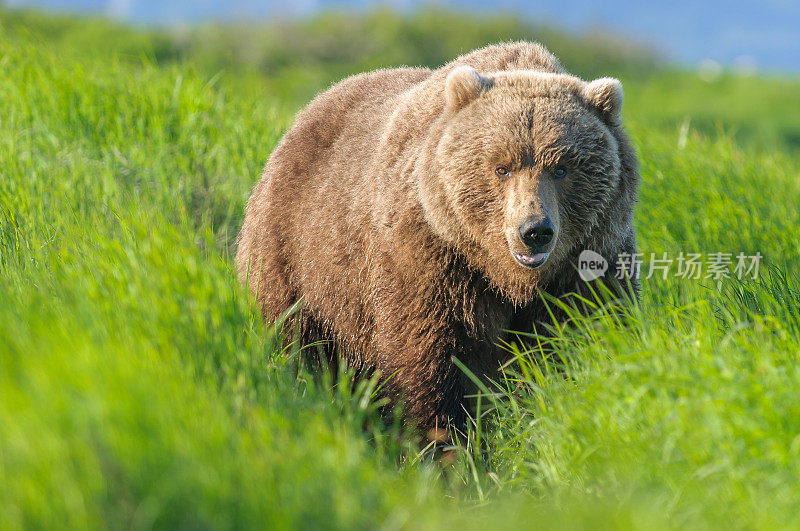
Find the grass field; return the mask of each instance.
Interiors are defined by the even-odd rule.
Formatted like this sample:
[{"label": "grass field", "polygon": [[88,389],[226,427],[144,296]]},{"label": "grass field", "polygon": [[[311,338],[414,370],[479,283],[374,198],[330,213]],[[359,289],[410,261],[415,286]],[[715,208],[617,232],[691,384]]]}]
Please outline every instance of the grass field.
[{"label": "grass field", "polygon": [[[606,63],[626,84],[625,116],[642,161],[643,182],[636,223],[642,253],[762,253],[759,280],[655,278],[644,281],[642,304],[624,328],[602,313],[557,337],[556,347],[567,362],[563,375],[535,362],[536,348],[522,349],[507,375],[507,389],[459,448],[455,463],[442,464],[378,421],[369,382],[353,387],[297,371],[235,277],[231,254],[250,188],[302,100],[290,87],[313,93],[331,81],[320,66],[307,78],[299,65],[282,67],[278,76],[246,65],[226,70],[199,52],[158,56],[148,52],[168,38],[141,29],[0,11],[0,528],[122,527],[137,528],[480,528],[505,526],[619,528],[795,528],[800,525],[800,279],[800,80],[725,76],[707,83],[691,72],[651,67],[626,72],[621,61]],[[340,62],[336,77],[362,66]],[[478,40],[504,36],[475,30]]]}]

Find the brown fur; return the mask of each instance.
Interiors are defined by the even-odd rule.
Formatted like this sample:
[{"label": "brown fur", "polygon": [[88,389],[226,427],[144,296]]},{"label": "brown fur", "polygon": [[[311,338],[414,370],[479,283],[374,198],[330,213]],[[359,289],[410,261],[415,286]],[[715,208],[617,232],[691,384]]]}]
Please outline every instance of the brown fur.
[{"label": "brown fur", "polygon": [[[352,367],[381,370],[389,397],[404,398],[409,416],[423,429],[463,420],[468,381],[451,359],[455,356],[478,375],[492,374],[506,357],[499,345],[509,328],[526,331],[548,316],[536,290],[558,296],[585,288],[574,269],[580,250],[594,249],[613,264],[619,252],[636,252],[632,216],[638,181],[636,158],[618,118],[623,96],[618,81],[605,78],[589,84],[565,73],[554,57],[540,45],[522,42],[491,46],[466,54],[437,70],[404,68],[371,72],[346,79],[312,101],[275,149],[248,203],[237,258],[240,276],[255,294],[266,319],[274,319],[300,299],[305,301],[301,322],[306,336],[334,341]],[[523,246],[515,228],[523,218],[547,213],[556,227],[556,244],[547,262],[538,269],[524,268],[511,255]],[[494,172],[497,164],[507,165],[511,175],[502,179]],[[567,169],[567,177],[556,180],[552,173],[557,165]]]}]

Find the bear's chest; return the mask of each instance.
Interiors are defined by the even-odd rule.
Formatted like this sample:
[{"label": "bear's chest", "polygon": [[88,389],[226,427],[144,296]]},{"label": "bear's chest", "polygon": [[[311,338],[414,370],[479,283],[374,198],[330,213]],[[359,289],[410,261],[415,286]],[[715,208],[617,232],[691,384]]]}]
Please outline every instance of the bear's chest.
[{"label": "bear's chest", "polygon": [[489,290],[475,295],[471,307],[458,331],[460,336],[458,354],[461,360],[476,374],[496,371],[499,364],[508,359],[508,353],[503,346],[513,322],[514,312],[513,306]]}]

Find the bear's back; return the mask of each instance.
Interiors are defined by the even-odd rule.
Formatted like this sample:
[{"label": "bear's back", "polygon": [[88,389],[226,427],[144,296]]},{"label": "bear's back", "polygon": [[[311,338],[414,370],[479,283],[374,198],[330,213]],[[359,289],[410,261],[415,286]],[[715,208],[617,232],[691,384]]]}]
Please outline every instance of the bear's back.
[{"label": "bear's back", "polygon": [[[384,134],[389,127],[390,136],[398,136],[398,128],[408,130],[408,135],[400,143],[405,144],[406,139],[416,143],[424,134],[430,121],[441,113],[443,104],[442,92],[446,75],[454,65],[467,64],[481,71],[524,70],[537,70],[556,73],[564,72],[557,59],[539,44],[524,42],[514,42],[488,46],[461,56],[437,70],[421,68],[400,68],[379,70],[352,76],[336,84],[318,96],[304,109],[297,114],[295,124],[287,133],[271,157],[288,162],[295,171],[283,172],[282,178],[292,182],[291,187],[292,193],[296,193],[297,187],[315,181],[314,175],[349,180],[351,176],[335,171],[351,163],[366,164],[378,154],[384,163],[392,165],[386,157],[402,156],[403,146],[390,146],[390,153],[380,152],[380,144],[386,141]],[[398,141],[390,139],[390,144]]]},{"label": "bear's back", "polygon": [[431,70],[412,68],[399,68],[382,70],[361,74],[345,79],[318,96],[304,109],[298,113],[294,125],[284,138],[276,153],[282,155],[282,151],[291,150],[293,159],[299,161],[306,168],[322,163],[332,156],[346,154],[350,150],[340,144],[361,145],[367,147],[373,144],[374,133],[392,112],[392,101],[398,96],[430,76]]},{"label": "bear's back", "polygon": [[455,65],[468,65],[483,73],[517,70],[534,70],[553,73],[566,73],[555,56],[539,43],[520,41],[496,44],[484,47],[459,56],[440,69],[447,72]]},{"label": "bear's back", "polygon": [[[488,46],[460,56],[437,70],[421,68],[401,68],[378,70],[346,78],[318,96],[297,115],[295,123],[276,150],[276,154],[281,155],[288,149],[291,160],[297,161],[298,167],[309,168],[322,164],[330,158],[350,158],[364,162],[366,154],[376,147],[376,137],[399,107],[408,106],[409,113],[400,108],[403,118],[421,122],[411,125],[424,128],[430,116],[434,116],[441,112],[441,92],[447,72],[455,65],[466,64],[484,72],[510,70],[536,70],[555,73],[565,72],[557,59],[540,44],[524,42],[513,42]],[[404,95],[424,84],[412,97],[404,99]]]}]

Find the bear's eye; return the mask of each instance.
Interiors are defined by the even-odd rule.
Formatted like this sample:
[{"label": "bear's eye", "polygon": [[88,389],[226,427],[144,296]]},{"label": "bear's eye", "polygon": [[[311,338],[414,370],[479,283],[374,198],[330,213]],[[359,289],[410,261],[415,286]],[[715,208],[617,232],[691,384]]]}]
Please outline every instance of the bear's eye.
[{"label": "bear's eye", "polygon": [[502,177],[504,177],[508,176],[510,172],[509,172],[508,168],[502,165],[498,165],[495,170],[496,174]]},{"label": "bear's eye", "polygon": [[566,175],[566,170],[563,168],[556,168],[553,173],[554,177],[559,179],[565,177]]}]

